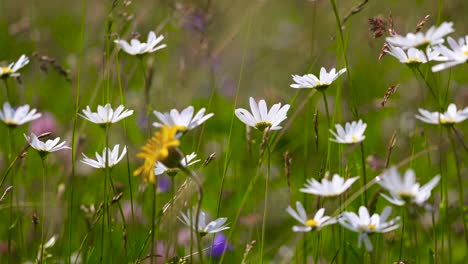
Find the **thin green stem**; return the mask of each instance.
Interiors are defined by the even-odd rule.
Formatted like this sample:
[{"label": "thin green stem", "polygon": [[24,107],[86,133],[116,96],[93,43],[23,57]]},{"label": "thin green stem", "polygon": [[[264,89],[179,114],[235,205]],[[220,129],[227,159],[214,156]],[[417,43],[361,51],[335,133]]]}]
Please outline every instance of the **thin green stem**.
[{"label": "thin green stem", "polygon": [[148,136],[151,137],[151,122],[150,117],[151,113],[150,100],[150,86],[148,82],[147,81],[147,71],[143,56],[139,56],[141,70],[142,70],[144,81],[144,99],[145,97],[144,106],[147,116],[147,128]]},{"label": "thin green stem", "polygon": [[155,254],[154,249],[155,251],[155,239],[156,235],[155,235],[157,231],[156,230],[155,224],[156,220],[156,216],[157,196],[157,183],[154,183],[153,186],[153,202],[152,206],[151,225],[151,248],[150,252],[151,256],[150,259],[150,263],[152,264],[154,263],[153,258],[153,257]]},{"label": "thin green stem", "polygon": [[331,123],[329,109],[327,98],[325,91],[320,91],[322,95],[327,118],[327,125],[329,130],[330,128],[330,121]]},{"label": "thin green stem", "polygon": [[464,201],[463,187],[463,183],[460,171],[460,163],[458,155],[456,149],[456,144],[453,136],[449,128],[447,131],[451,144],[455,160],[456,166],[457,181],[458,191],[459,208],[462,220],[464,233],[465,243],[465,245],[468,245],[468,232],[466,222],[465,206]]},{"label": "thin green stem", "polygon": [[267,173],[265,181],[265,188],[264,209],[262,223],[261,245],[260,250],[260,263],[263,263],[264,249],[265,239],[266,221],[267,217],[268,201],[269,188],[270,174],[270,157],[271,153],[270,152],[270,148],[267,141],[266,147],[267,149]]},{"label": "thin green stem", "polygon": [[41,230],[41,245],[40,262],[38,263],[43,263],[44,254],[45,234],[45,224],[44,226],[46,213],[45,214],[46,198],[46,162],[47,158],[48,157],[45,156],[41,157],[43,171],[42,188],[42,209]]},{"label": "thin green stem", "polygon": [[[362,141],[360,144],[361,154],[361,161],[363,180],[363,186],[366,186],[367,182],[366,169],[366,161],[364,149],[364,145]],[[364,190],[363,194],[364,198],[364,204],[367,204],[367,190]]]},{"label": "thin green stem", "polygon": [[[8,149],[9,147],[8,156],[8,162],[10,163],[12,162],[13,148],[13,142],[14,138],[13,133],[13,128],[9,127],[8,128]],[[13,224],[13,195],[10,196],[9,205],[9,226],[11,227]],[[8,253],[9,259],[7,260],[11,261],[11,252],[13,229],[10,228],[8,232]],[[11,185],[14,186],[14,177],[15,176],[11,177]],[[5,178],[6,178],[6,174],[4,179],[3,177],[0,187],[1,189],[1,184],[2,186]],[[4,78],[5,82],[7,81]]]},{"label": "thin green stem", "polygon": [[73,224],[74,192],[75,165],[76,161],[76,149],[77,145],[76,138],[77,122],[79,109],[81,80],[81,73],[83,58],[83,54],[85,26],[87,0],[84,0],[81,13],[80,40],[79,60],[77,69],[77,73],[75,95],[75,109],[73,125],[72,140],[72,145],[71,174],[69,187],[70,189],[70,198],[68,223],[69,227],[68,233],[69,237],[68,246],[68,254],[67,263],[71,263],[72,253],[73,230],[74,226]]},{"label": "thin green stem", "polygon": [[10,101],[13,99],[11,93],[11,92],[9,88],[8,81],[6,77],[4,77],[2,78],[5,86],[6,91],[7,101],[11,104],[14,102]]}]

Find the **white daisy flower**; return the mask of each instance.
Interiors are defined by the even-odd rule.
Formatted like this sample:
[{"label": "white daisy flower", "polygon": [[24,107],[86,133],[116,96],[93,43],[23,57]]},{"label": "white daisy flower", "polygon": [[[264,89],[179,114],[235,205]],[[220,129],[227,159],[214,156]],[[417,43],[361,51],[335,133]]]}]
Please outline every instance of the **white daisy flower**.
[{"label": "white daisy flower", "polygon": [[187,214],[181,213],[181,219],[179,216],[178,219],[183,223],[191,228],[195,231],[200,233],[201,237],[207,234],[211,234],[219,232],[231,228],[225,225],[227,218],[223,217],[224,218],[219,218],[206,224],[206,216],[204,211],[200,211],[198,224],[198,228],[195,228],[196,221],[195,219],[196,215],[196,211],[192,209],[192,215],[190,215],[190,211],[188,209]]},{"label": "white daisy flower", "polygon": [[438,27],[433,26],[425,33],[421,32],[413,33],[409,33],[405,36],[398,35],[386,38],[386,41],[390,44],[394,46],[400,47],[404,49],[423,47],[430,45],[435,45],[443,43],[444,41],[443,37],[453,32],[454,32],[453,26],[453,22],[444,22]]},{"label": "white daisy flower", "polygon": [[323,178],[321,182],[319,182],[312,178],[308,180],[304,187],[300,189],[301,192],[306,193],[322,196],[337,196],[341,194],[347,190],[359,177],[359,176],[351,178],[345,179],[341,177],[337,174],[334,174],[330,182],[327,178]]},{"label": "white daisy flower", "polygon": [[376,213],[370,216],[368,210],[364,205],[359,208],[359,215],[357,215],[353,212],[343,212],[339,218],[338,217],[338,222],[344,227],[352,231],[359,233],[358,247],[360,247],[363,240],[368,251],[372,251],[373,247],[368,235],[372,233],[384,233],[392,231],[398,228],[399,226],[398,222],[400,218],[396,216],[394,219],[387,221],[387,218],[390,216],[392,208],[388,206],[383,209],[381,216]]},{"label": "white daisy flower", "polygon": [[[190,154],[185,156],[180,162],[183,167],[187,167],[192,165],[200,161],[200,159],[196,160],[192,160],[195,159],[197,155],[194,152]],[[171,171],[171,168],[169,168],[161,162],[159,160],[157,163],[156,161],[154,172],[155,175],[160,175],[167,172]]]},{"label": "white daisy flower", "polygon": [[438,72],[443,70],[457,65],[462,64],[468,61],[468,35],[463,38],[459,38],[458,44],[453,38],[449,37],[447,39],[450,49],[443,45],[438,45],[433,48],[443,55],[447,59],[443,63],[433,66],[432,69],[433,72]]},{"label": "white daisy flower", "polygon": [[351,123],[346,123],[344,128],[339,124],[335,125],[337,132],[338,133],[336,133],[330,129],[330,133],[334,136],[335,136],[335,139],[331,138],[330,139],[331,141],[344,144],[349,144],[358,143],[364,140],[365,139],[364,132],[367,126],[362,120],[357,121],[359,122],[354,121]]},{"label": "white daisy flower", "polygon": [[97,112],[92,112],[89,106],[88,106],[83,110],[83,114],[79,114],[80,116],[93,123],[98,124],[104,124],[115,123],[133,114],[133,110],[127,110],[129,109],[123,110],[126,108],[122,105],[118,106],[116,110],[113,110],[110,104],[106,104],[105,106],[98,105]]},{"label": "white daisy flower", "polygon": [[60,137],[56,138],[53,140],[48,140],[45,142],[40,141],[37,136],[33,133],[32,132],[30,136],[24,135],[24,136],[26,140],[32,148],[36,149],[40,154],[42,156],[52,152],[58,151],[64,149],[72,149],[69,147],[64,145],[67,143],[64,141],[60,143]]},{"label": "white daisy flower", "polygon": [[297,211],[295,211],[290,205],[286,210],[290,215],[302,224],[302,226],[293,226],[293,232],[308,232],[312,230],[321,230],[324,226],[333,224],[337,222],[336,219],[329,216],[324,216],[325,209],[323,207],[317,211],[315,215],[312,219],[308,219],[306,212],[301,202],[297,201],[296,204]]},{"label": "white daisy flower", "polygon": [[314,74],[307,74],[303,76],[296,75],[292,75],[293,80],[297,83],[291,84],[290,87],[295,88],[314,88],[320,90],[326,89],[329,86],[341,75],[346,72],[346,67],[337,72],[335,68],[332,68],[328,74],[326,70],[323,66],[320,71],[320,75],[318,79]]},{"label": "white daisy flower", "polygon": [[457,123],[463,122],[464,120],[468,119],[468,107],[466,107],[462,110],[457,110],[456,105],[452,103],[448,107],[447,111],[444,113],[434,112],[430,112],[424,109],[418,109],[420,115],[416,115],[416,118],[426,123],[432,124],[451,125]]},{"label": "white daisy flower", "polygon": [[437,185],[440,179],[439,175],[436,176],[426,184],[422,186],[416,182],[414,170],[409,169],[405,172],[404,177],[401,177],[396,168],[397,167],[392,167],[389,169],[384,171],[378,178],[378,184],[385,189],[391,193],[391,197],[384,194],[380,194],[391,203],[400,206],[404,205],[407,202],[414,203],[419,206],[423,206],[424,204],[430,197],[432,189]]},{"label": "white daisy flower", "polygon": [[289,103],[281,107],[281,103],[278,103],[272,106],[268,112],[267,106],[265,100],[260,100],[258,104],[255,101],[251,96],[249,100],[252,114],[246,110],[241,108],[235,110],[235,114],[241,121],[249,126],[253,127],[262,131],[268,127],[271,130],[278,130],[282,128],[279,124],[287,118],[287,112],[290,107]]},{"label": "white daisy flower", "polygon": [[30,105],[25,105],[14,108],[6,101],[3,106],[3,110],[0,110],[0,118],[7,126],[15,127],[37,119],[41,117],[41,113],[37,113],[35,109],[30,109]]},{"label": "white daisy flower", "polygon": [[147,53],[151,53],[158,50],[166,47],[166,44],[157,45],[164,39],[164,35],[160,35],[156,37],[156,34],[152,31],[150,31],[147,38],[147,42],[141,42],[137,39],[131,39],[130,44],[125,40],[118,39],[114,41],[118,47],[122,49],[127,53],[131,55],[141,55]]},{"label": "white daisy flower", "polygon": [[83,163],[95,168],[106,168],[106,159],[108,154],[108,159],[107,163],[109,168],[113,167],[115,165],[121,161],[125,155],[127,151],[126,145],[125,147],[124,147],[122,152],[119,157],[119,144],[116,144],[112,150],[105,148],[101,157],[97,152],[95,153],[96,157],[96,160],[95,160],[88,158],[83,152],[82,154],[84,158],[80,161]]},{"label": "white daisy flower", "polygon": [[174,108],[170,112],[166,112],[162,113],[157,111],[153,111],[153,112],[159,120],[161,122],[154,122],[153,125],[155,127],[161,127],[165,125],[169,127],[178,126],[184,128],[187,130],[191,130],[195,128],[203,123],[214,115],[213,113],[205,114],[206,109],[204,108],[200,109],[193,117],[194,111],[194,106],[189,106],[180,112]]},{"label": "white daisy flower", "polygon": [[385,52],[398,59],[401,63],[408,64],[423,64],[429,61],[443,61],[447,59],[442,56],[438,51],[433,49],[429,47],[426,49],[426,53],[421,50],[414,48],[410,48],[406,51],[399,47],[394,47],[396,46],[389,45]]},{"label": "white daisy flower", "polygon": [[20,76],[20,73],[17,71],[22,68],[29,63],[29,59],[27,56],[23,55],[16,61],[17,62],[11,63],[5,67],[0,67],[0,78],[12,77],[16,77]]}]

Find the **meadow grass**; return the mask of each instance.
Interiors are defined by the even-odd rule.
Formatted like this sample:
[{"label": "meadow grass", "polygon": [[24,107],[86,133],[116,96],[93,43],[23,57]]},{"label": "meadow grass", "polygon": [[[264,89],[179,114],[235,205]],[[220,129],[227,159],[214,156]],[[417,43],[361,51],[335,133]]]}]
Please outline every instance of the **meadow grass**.
[{"label": "meadow grass", "polygon": [[[107,1],[46,1],[39,3],[2,1],[0,56],[1,100],[0,153],[0,263],[468,263],[468,236],[466,212],[468,105],[466,68],[468,44],[462,37],[468,34],[464,21],[465,1],[336,1]],[[396,46],[397,38],[411,32],[427,32],[431,26],[447,27],[441,37],[425,36],[419,44],[411,38]],[[114,112],[120,104],[126,109],[120,113],[103,114],[108,103]],[[145,43],[138,47],[124,44],[135,38]],[[405,177],[406,185],[397,183],[400,175]],[[120,149],[115,153],[110,151],[119,143]],[[45,145],[32,139],[37,135]],[[16,117],[5,114],[16,111]]]}]

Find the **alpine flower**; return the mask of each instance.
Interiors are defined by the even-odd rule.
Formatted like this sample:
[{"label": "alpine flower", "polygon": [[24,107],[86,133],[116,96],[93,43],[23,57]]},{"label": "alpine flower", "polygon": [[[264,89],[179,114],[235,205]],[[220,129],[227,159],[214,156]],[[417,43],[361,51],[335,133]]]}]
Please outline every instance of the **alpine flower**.
[{"label": "alpine flower", "polygon": [[6,101],[3,106],[3,110],[0,110],[0,118],[7,126],[14,127],[18,126],[37,119],[41,117],[41,113],[37,113],[36,109],[30,109],[30,105],[25,105],[14,108]]},{"label": "alpine flower", "polygon": [[362,120],[357,121],[359,122],[354,121],[351,123],[346,123],[344,128],[339,124],[335,125],[337,131],[336,133],[330,129],[330,133],[334,136],[335,136],[335,139],[331,138],[330,139],[331,141],[344,144],[349,144],[358,143],[364,140],[365,139],[364,132],[367,126],[367,124],[363,123]]},{"label": "alpine flower", "polygon": [[416,118],[426,123],[432,124],[451,125],[462,122],[468,118],[468,107],[466,107],[462,110],[457,110],[456,105],[452,103],[448,107],[447,111],[443,113],[435,112],[430,112],[424,109],[418,108],[420,115],[416,115]]},{"label": "alpine flower", "polygon": [[226,217],[219,218],[206,224],[206,216],[205,212],[201,211],[200,212],[198,220],[198,226],[199,227],[195,228],[196,221],[195,220],[196,215],[194,209],[191,216],[190,211],[187,211],[187,215],[181,212],[181,217],[177,217],[181,222],[188,226],[195,231],[200,233],[202,237],[207,234],[211,234],[219,232],[231,228],[224,224],[228,221]]},{"label": "alpine flower", "polygon": [[[187,167],[192,165],[200,161],[200,159],[196,160],[192,160],[195,159],[197,155],[194,152],[190,154],[181,159],[180,163],[183,167]],[[156,175],[160,175],[164,173],[169,172],[173,169],[171,168],[169,168],[165,165],[162,162],[158,161],[155,166],[154,173]]]},{"label": "alpine flower", "polygon": [[45,156],[49,153],[57,151],[64,149],[72,149],[69,147],[64,145],[67,143],[64,141],[60,143],[60,137],[58,137],[53,140],[48,140],[45,142],[39,140],[37,136],[33,133],[31,133],[30,136],[24,135],[25,138],[31,147],[37,150],[41,156]]},{"label": "alpine flower", "polygon": [[101,124],[106,124],[115,123],[133,114],[133,110],[128,110],[122,105],[118,106],[117,109],[113,110],[110,104],[106,104],[105,106],[98,105],[97,112],[92,112],[89,106],[88,106],[83,110],[83,114],[79,114],[80,116],[93,123],[103,125]]},{"label": "alpine flower", "polygon": [[313,178],[309,179],[303,188],[300,189],[301,192],[306,193],[322,196],[330,197],[333,196],[337,196],[341,194],[347,190],[359,177],[359,176],[347,179],[346,180],[338,175],[339,174],[334,174],[331,181],[324,177],[321,182],[319,182]]},{"label": "alpine flower", "polygon": [[411,65],[428,63],[426,62],[431,61],[442,61],[447,59],[440,55],[439,51],[431,49],[429,46],[426,50],[426,54],[424,51],[414,48],[410,48],[406,51],[399,47],[391,46],[393,45],[388,45],[388,49],[384,51],[396,58],[402,63]]},{"label": "alpine flower", "polygon": [[144,159],[143,165],[138,168],[133,172],[135,176],[142,174],[145,182],[149,181],[149,182],[154,184],[156,183],[155,174],[155,164],[159,161],[164,163],[165,160],[169,158],[170,150],[172,148],[180,146],[180,141],[176,137],[177,132],[179,131],[179,127],[175,126],[173,127],[163,126],[161,130],[154,133],[154,136],[148,140],[148,141],[142,148],[141,152],[137,154],[137,157]]},{"label": "alpine flower", "polygon": [[398,228],[399,226],[398,222],[400,218],[396,216],[394,219],[387,221],[387,218],[390,216],[392,209],[391,207],[385,207],[381,215],[376,213],[370,216],[368,210],[364,205],[359,208],[359,216],[353,212],[343,212],[339,218],[338,217],[338,222],[344,227],[352,231],[359,233],[358,247],[360,247],[363,240],[366,248],[369,252],[373,250],[373,247],[368,235],[374,233],[384,233],[392,231]]},{"label": "alpine flower", "polygon": [[[96,160],[91,159],[87,157],[84,153],[82,154],[84,158],[81,161],[81,162],[97,169],[109,167],[110,168],[112,167],[121,161],[125,155],[127,151],[126,145],[125,147],[124,147],[122,152],[119,157],[119,144],[116,144],[112,150],[105,148],[101,157],[98,152],[95,153],[96,157]],[[106,162],[107,157],[108,157],[108,161]]]},{"label": "alpine flower", "polygon": [[209,250],[209,255],[216,258],[222,256],[224,252],[230,251],[234,250],[234,246],[228,243],[227,238],[223,233],[216,233],[213,241],[213,245],[210,251]]},{"label": "alpine flower", "polygon": [[386,189],[390,193],[391,197],[384,194],[380,194],[391,203],[396,205],[401,206],[408,202],[413,203],[419,206],[423,206],[430,197],[432,189],[437,185],[440,179],[440,175],[437,175],[426,184],[422,186],[416,182],[414,170],[408,169],[402,178],[395,167],[391,167],[390,169],[384,171],[378,178],[378,182],[382,188]]},{"label": "alpine flower", "polygon": [[265,130],[267,127],[271,130],[278,130],[282,128],[279,124],[287,118],[287,112],[291,105],[287,104],[281,107],[281,103],[274,104],[268,112],[267,106],[265,100],[260,100],[258,105],[252,97],[250,97],[249,101],[252,114],[245,109],[240,108],[235,110],[236,116],[244,123],[261,131]]},{"label": "alpine flower", "polygon": [[292,75],[293,79],[296,83],[290,85],[290,87],[295,88],[314,88],[318,90],[324,90],[329,86],[341,75],[346,72],[346,68],[341,69],[337,73],[335,68],[332,68],[328,74],[326,70],[323,66],[320,71],[320,75],[318,79],[314,74],[307,74],[303,76],[297,75]]},{"label": "alpine flower", "polygon": [[200,109],[193,117],[194,111],[194,106],[190,106],[182,110],[179,114],[179,110],[173,109],[169,112],[165,112],[163,113],[156,111],[153,112],[160,122],[154,122],[152,126],[160,128],[158,127],[166,126],[170,127],[177,126],[179,127],[180,131],[184,131],[191,130],[199,126],[214,115],[213,113],[205,114],[206,109],[204,108]]},{"label": "alpine flower", "polygon": [[319,209],[316,213],[314,217],[311,219],[308,218],[305,210],[301,202],[297,201],[296,204],[296,212],[290,205],[286,210],[290,215],[302,224],[301,226],[293,226],[292,230],[295,232],[308,232],[312,230],[321,230],[325,226],[333,224],[337,222],[336,219],[329,216],[324,216],[325,209],[323,208]]},{"label": "alpine flower", "polygon": [[453,22],[444,22],[438,27],[433,26],[425,33],[421,32],[413,33],[409,33],[405,36],[398,35],[386,38],[386,41],[390,44],[394,46],[400,47],[404,49],[425,47],[429,45],[433,46],[444,42],[444,37],[450,33],[454,32]]},{"label": "alpine flower", "polygon": [[21,76],[19,75],[21,74],[17,71],[22,68],[29,63],[29,59],[27,56],[23,55],[16,61],[17,62],[11,63],[5,67],[0,67],[0,78],[15,77]]},{"label": "alpine flower", "polygon": [[434,47],[435,51],[436,50],[445,57],[445,62],[439,64],[432,67],[432,72],[438,72],[457,65],[462,64],[468,61],[468,36],[459,39],[458,44],[453,38],[449,37],[447,39],[450,49],[443,45],[439,45]]},{"label": "alpine flower", "polygon": [[151,53],[166,47],[166,44],[157,45],[164,39],[164,35],[160,35],[156,37],[156,34],[151,30],[148,35],[146,43],[145,42],[141,42],[137,39],[132,39],[129,43],[125,40],[118,39],[114,41],[118,47],[122,49],[127,53],[131,55],[142,55],[146,53]]}]

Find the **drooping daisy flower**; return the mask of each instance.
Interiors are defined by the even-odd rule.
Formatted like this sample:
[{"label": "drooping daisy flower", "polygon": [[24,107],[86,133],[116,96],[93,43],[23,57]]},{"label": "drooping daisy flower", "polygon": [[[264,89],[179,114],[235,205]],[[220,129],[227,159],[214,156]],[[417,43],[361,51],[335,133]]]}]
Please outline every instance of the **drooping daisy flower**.
[{"label": "drooping daisy flower", "polygon": [[450,49],[445,46],[441,45],[436,46],[433,48],[443,55],[446,59],[446,61],[440,64],[433,66],[432,69],[433,72],[438,72],[443,70],[457,65],[462,64],[468,61],[468,36],[459,39],[458,44],[453,38],[449,37],[447,39]]},{"label": "drooping daisy flower", "polygon": [[397,167],[392,167],[389,169],[384,171],[379,177],[378,183],[385,189],[391,193],[391,197],[384,194],[381,194],[383,197],[393,204],[400,206],[404,205],[407,202],[414,203],[419,206],[423,206],[424,204],[430,197],[432,189],[437,185],[440,179],[440,175],[437,175],[426,184],[422,186],[416,182],[414,170],[409,169],[405,172],[404,177],[401,177],[396,168]]},{"label": "drooping daisy flower", "polygon": [[306,212],[302,204],[298,200],[296,203],[296,212],[290,205],[286,210],[290,215],[302,224],[302,226],[293,226],[292,230],[295,232],[308,232],[312,230],[321,230],[324,226],[333,224],[337,222],[336,219],[329,216],[324,216],[325,209],[323,207],[317,211],[315,215],[312,219],[308,219]]},{"label": "drooping daisy flower", "polygon": [[159,161],[164,162],[169,156],[170,149],[176,147],[180,146],[180,141],[175,137],[180,128],[176,126],[173,127],[163,126],[160,131],[155,132],[153,137],[149,139],[147,143],[142,147],[142,151],[136,156],[144,159],[144,164],[135,170],[134,173],[135,176],[142,174],[145,182],[149,181],[149,182],[154,184],[156,183],[154,171],[155,171],[155,164]]},{"label": "drooping daisy flower", "polygon": [[369,252],[373,250],[372,244],[367,234],[376,233],[384,233],[392,231],[399,227],[398,220],[399,222],[399,217],[395,217],[394,219],[387,221],[387,218],[391,215],[392,208],[388,206],[383,210],[381,216],[376,213],[370,216],[368,210],[364,205],[359,208],[359,216],[353,212],[343,212],[338,219],[339,223],[344,227],[352,231],[359,233],[358,248],[361,244],[363,240],[366,248]]},{"label": "drooping daisy flower", "polygon": [[426,53],[421,50],[414,48],[410,48],[406,51],[399,47],[395,47],[391,45],[388,45],[388,49],[384,51],[389,54],[398,59],[401,63],[408,64],[423,64],[429,61],[442,61],[447,59],[440,55],[439,51],[434,50],[429,47],[426,49]]},{"label": "drooping daisy flower", "polygon": [[324,90],[329,86],[341,75],[346,72],[346,67],[337,72],[335,68],[332,68],[328,74],[326,70],[323,66],[320,71],[320,75],[318,79],[314,74],[307,74],[303,76],[296,75],[292,75],[293,80],[297,83],[291,84],[290,87],[295,88],[314,88],[318,90]]},{"label": "drooping daisy flower", "polygon": [[203,123],[214,115],[213,113],[205,114],[206,109],[204,108],[200,109],[193,117],[194,111],[194,106],[190,106],[182,110],[179,114],[179,110],[173,109],[169,112],[165,112],[163,113],[156,111],[153,112],[160,121],[161,122],[154,122],[153,125],[155,127],[159,127],[166,126],[170,127],[177,126],[181,129],[181,131],[191,130],[195,128]]},{"label": "drooping daisy flower", "polygon": [[198,228],[195,227],[196,223],[196,211],[192,209],[192,215],[190,214],[190,210],[188,210],[186,215],[181,211],[181,219],[179,216],[178,218],[181,222],[188,226],[195,231],[200,233],[202,237],[207,234],[211,234],[219,232],[231,228],[224,224],[228,221],[226,217],[219,218],[206,224],[206,215],[204,211],[200,211],[198,223]]},{"label": "drooping daisy flower", "polygon": [[[119,157],[119,144],[116,144],[112,150],[105,148],[101,157],[98,152],[95,153],[96,157],[96,160],[91,159],[87,157],[84,153],[82,154],[84,158],[81,161],[81,162],[97,169],[109,167],[110,168],[112,167],[121,161],[125,155],[127,151],[126,145],[125,147],[124,147],[122,152]],[[109,166],[106,166],[106,161],[108,155],[108,159],[107,164]]]},{"label": "drooping daisy flower", "polygon": [[0,78],[6,78],[11,76],[12,77],[16,77],[20,76],[20,73],[17,71],[22,68],[29,63],[29,59],[27,56],[23,55],[16,61],[17,62],[11,63],[5,67],[0,67]]},{"label": "drooping daisy flower", "polygon": [[420,114],[415,116],[418,119],[426,123],[432,124],[451,125],[462,122],[468,118],[468,107],[466,107],[462,110],[457,110],[456,105],[452,103],[448,107],[447,111],[443,113],[435,112],[430,112],[424,109],[418,109]]},{"label": "drooping daisy flower", "polygon": [[164,36],[162,35],[156,37],[156,34],[152,31],[150,31],[147,38],[147,42],[141,42],[137,39],[131,39],[130,44],[125,40],[118,39],[114,41],[117,45],[127,53],[131,55],[141,55],[147,53],[151,53],[158,50],[166,47],[166,44],[157,45],[164,39]]},{"label": "drooping daisy flower", "polygon": [[[180,164],[184,167],[187,167],[192,165],[200,161],[200,159],[196,160],[192,160],[195,159],[197,155],[194,152],[190,154],[185,156],[182,160],[181,158]],[[161,162],[157,161],[155,166],[154,173],[156,175],[160,175],[167,172],[170,172],[172,168],[169,168]]]},{"label": "drooping daisy flower", "polygon": [[365,139],[364,132],[367,126],[362,120],[357,121],[359,122],[354,121],[351,123],[346,123],[344,128],[339,124],[335,125],[337,132],[338,133],[336,133],[330,129],[330,133],[334,136],[335,136],[335,139],[331,138],[330,139],[331,141],[344,144],[349,144],[358,143],[364,140]]},{"label": "drooping daisy flower", "polygon": [[405,36],[397,35],[391,37],[387,37],[386,40],[388,43],[394,46],[400,47],[404,49],[425,47],[429,45],[435,45],[440,44],[444,42],[444,37],[450,33],[454,32],[453,26],[453,22],[444,22],[438,27],[433,26],[425,33],[421,32],[413,33],[409,33]]},{"label": "drooping daisy flower", "polygon": [[53,140],[48,140],[45,142],[40,141],[37,136],[33,133],[32,132],[30,136],[24,135],[25,138],[31,147],[37,150],[41,156],[45,156],[49,153],[57,151],[64,149],[72,149],[69,147],[64,145],[67,143],[64,141],[60,143],[60,137],[56,138]]},{"label": "drooping daisy flower", "polygon": [[252,97],[250,97],[249,101],[252,114],[245,109],[240,108],[235,110],[236,116],[244,123],[261,131],[265,130],[267,127],[271,130],[278,130],[282,128],[279,124],[287,118],[287,112],[290,107],[289,103],[281,107],[281,103],[278,103],[272,106],[268,112],[267,106],[265,100],[260,100],[258,105]]},{"label": "drooping daisy flower", "polygon": [[41,113],[37,113],[35,108],[30,110],[30,105],[24,105],[16,108],[12,108],[8,102],[5,102],[3,106],[3,110],[0,110],[0,118],[7,126],[14,127],[25,124],[26,123],[32,121],[41,117]]},{"label": "drooping daisy flower", "polygon": [[306,193],[322,196],[337,196],[341,194],[347,190],[359,177],[359,176],[351,178],[345,179],[341,177],[337,174],[334,174],[330,182],[327,178],[323,178],[321,182],[319,182],[312,178],[308,180],[304,187],[300,189],[301,192]]},{"label": "drooping daisy flower", "polygon": [[102,125],[105,124],[115,123],[133,114],[133,110],[128,110],[122,105],[118,106],[116,110],[113,110],[110,104],[106,104],[105,106],[98,105],[97,112],[92,112],[89,106],[88,106],[83,110],[83,114],[79,114],[80,116],[93,123]]}]

